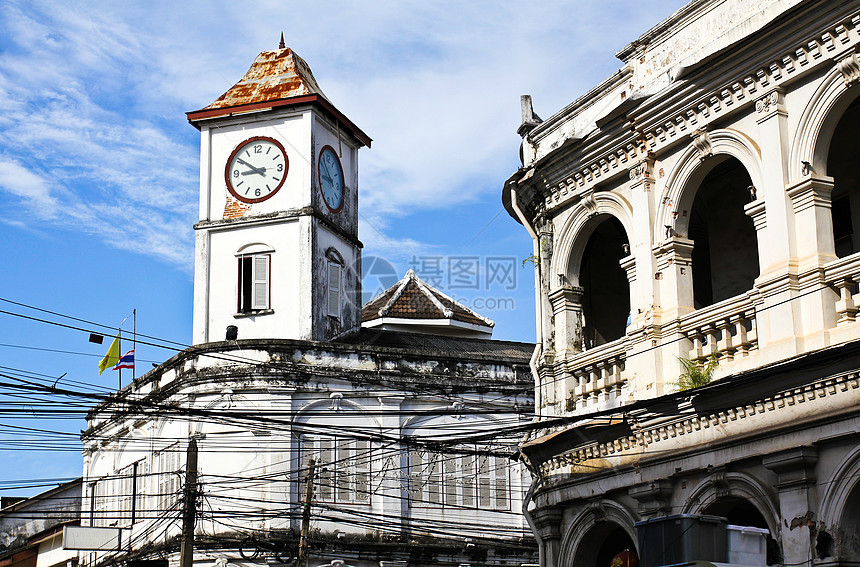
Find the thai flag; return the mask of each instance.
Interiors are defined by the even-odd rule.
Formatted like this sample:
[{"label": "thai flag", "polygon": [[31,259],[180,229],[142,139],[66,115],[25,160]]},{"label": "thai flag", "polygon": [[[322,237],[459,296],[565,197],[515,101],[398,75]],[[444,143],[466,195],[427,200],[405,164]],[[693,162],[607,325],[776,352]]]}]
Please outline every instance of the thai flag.
[{"label": "thai flag", "polygon": [[134,348],[122,356],[112,370],[124,369],[134,369]]}]

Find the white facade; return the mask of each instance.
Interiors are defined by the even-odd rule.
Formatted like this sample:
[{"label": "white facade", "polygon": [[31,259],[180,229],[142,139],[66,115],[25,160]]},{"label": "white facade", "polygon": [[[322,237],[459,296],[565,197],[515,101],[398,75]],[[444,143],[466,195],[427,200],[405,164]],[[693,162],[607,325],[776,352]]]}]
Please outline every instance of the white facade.
[{"label": "white facade", "polygon": [[[519,542],[529,530],[521,513],[522,498],[529,481],[524,467],[511,461],[519,435],[498,432],[529,422],[520,410],[530,408],[531,386],[527,366],[527,344],[437,338],[448,346],[475,352],[456,357],[418,346],[429,339],[421,336],[409,349],[361,344],[244,340],[206,345],[186,350],[121,392],[123,402],[105,403],[92,410],[85,435],[84,525],[128,527],[131,551],[123,550],[117,558],[136,558],[173,553],[180,532],[186,452],[189,438],[197,441],[199,484],[196,561],[205,564],[226,556],[231,564],[250,566],[266,559],[241,556],[238,543],[251,535],[265,541],[285,541],[295,553],[311,457],[316,461],[313,483],[311,566],[326,563],[321,546],[335,546],[338,556],[354,565],[377,565],[386,560],[428,564],[453,558],[461,563],[479,551],[487,564],[500,565],[533,561],[532,552]],[[83,553],[81,563],[92,566],[117,559],[116,554]],[[124,415],[116,411],[125,402],[134,410]],[[369,337],[378,345],[385,336]]]},{"label": "white facade", "polygon": [[[122,551],[81,553],[81,564],[90,567],[139,560],[166,559],[176,564],[182,513],[196,501],[194,560],[198,565],[254,565],[285,560],[298,550],[303,511],[310,507],[309,567],[347,563],[356,567],[482,563],[500,567],[534,562],[536,549],[530,539],[520,504],[529,481],[524,465],[512,461],[522,425],[532,413],[533,385],[527,364],[534,345],[360,329],[360,243],[357,238],[358,149],[371,141],[323,98],[306,64],[288,49],[261,53],[243,80],[208,107],[188,114],[201,133],[200,219],[195,226],[194,345],[149,372],[90,412],[85,433],[83,525],[122,527],[127,535]],[[281,163],[280,147],[289,159],[289,171],[281,188],[266,186],[261,179],[278,181],[267,164],[252,157],[258,139],[265,139],[259,153],[273,151],[272,163]],[[196,490],[184,486],[188,448],[193,438],[198,448]],[[245,179],[257,180],[260,199],[236,190]],[[342,167],[343,201],[331,192],[342,172],[334,166]],[[327,152],[332,161],[318,166]]]},{"label": "white facade", "polygon": [[[189,119],[201,132],[200,207],[196,228],[193,338],[195,345],[224,339],[228,327],[236,326],[238,338],[284,338],[323,340],[357,329],[360,322],[360,243],[357,236],[358,176],[358,150],[365,143],[341,123],[332,106],[298,98],[296,103],[238,112],[223,110],[189,113]],[[235,150],[256,136],[279,141],[287,156],[288,164],[282,186],[267,199],[255,202],[242,202],[228,191],[225,168]],[[317,165],[323,148],[332,148],[339,158],[343,173],[343,204],[338,211],[324,205]],[[267,256],[264,297],[243,308],[240,257]],[[328,308],[328,268],[330,261],[340,264],[342,279],[337,309]]]},{"label": "white facade", "polygon": [[[539,349],[534,358],[538,414],[550,417],[581,417],[581,423],[537,431],[523,448],[539,475],[531,505],[545,565],[594,565],[601,555],[638,545],[634,523],[675,512],[739,515],[771,533],[770,561],[790,565],[829,561],[847,565],[860,560],[855,538],[858,483],[844,474],[860,457],[857,429],[857,283],[860,279],[857,152],[860,2],[695,0],[619,52],[624,68],[544,122],[537,118],[527,97],[523,102],[523,166],[507,183],[502,196],[510,213],[526,226],[535,244]],[[681,357],[704,367],[711,359],[718,363],[714,384],[699,393],[678,393]]]}]

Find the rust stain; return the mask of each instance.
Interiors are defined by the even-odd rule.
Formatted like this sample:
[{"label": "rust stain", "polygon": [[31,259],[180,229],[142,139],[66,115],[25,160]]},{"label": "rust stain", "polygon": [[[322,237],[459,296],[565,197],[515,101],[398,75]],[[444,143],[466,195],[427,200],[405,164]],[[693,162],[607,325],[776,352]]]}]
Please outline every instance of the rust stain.
[{"label": "rust stain", "polygon": [[243,78],[202,111],[285,99],[293,97],[314,94],[324,95],[306,62],[289,48],[266,51],[259,54]]}]

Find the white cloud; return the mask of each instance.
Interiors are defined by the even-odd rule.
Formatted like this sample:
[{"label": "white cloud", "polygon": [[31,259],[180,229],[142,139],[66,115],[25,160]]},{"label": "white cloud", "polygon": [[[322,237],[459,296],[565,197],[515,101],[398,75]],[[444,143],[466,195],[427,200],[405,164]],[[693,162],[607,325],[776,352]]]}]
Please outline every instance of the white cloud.
[{"label": "white cloud", "polygon": [[[666,0],[644,4],[618,0],[533,3],[527,6],[519,2],[406,2],[389,0],[355,3],[326,0],[285,3],[268,0],[251,5],[164,1],[137,3],[95,2],[71,5],[59,2],[11,0],[0,6],[0,128],[3,189],[29,201],[72,211],[62,219],[66,227],[92,232],[119,247],[161,257],[174,264],[190,266],[190,228],[196,212],[198,163],[197,136],[182,113],[203,107],[240,79],[259,51],[275,47],[279,32],[310,64],[329,99],[375,139],[372,150],[362,152],[362,239],[375,251],[401,252],[428,247],[407,234],[392,234],[387,218],[473,203],[499,191],[503,181],[518,165],[519,94],[533,93],[538,113],[547,117],[620,66],[610,54],[655,22],[654,13],[669,14],[682,0]],[[103,214],[121,207],[126,223],[107,223]]]},{"label": "white cloud", "polygon": [[56,210],[56,201],[51,195],[48,182],[30,167],[17,161],[0,157],[0,189],[22,198],[33,211],[43,218],[51,218]]}]

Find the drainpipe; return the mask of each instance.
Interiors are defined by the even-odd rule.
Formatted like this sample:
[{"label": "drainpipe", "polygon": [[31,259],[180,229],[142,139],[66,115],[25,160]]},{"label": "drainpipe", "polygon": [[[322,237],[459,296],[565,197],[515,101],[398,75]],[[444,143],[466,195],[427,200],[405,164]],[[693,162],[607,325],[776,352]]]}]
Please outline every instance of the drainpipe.
[{"label": "drainpipe", "polygon": [[[543,319],[543,304],[541,296],[541,283],[540,244],[539,237],[532,226],[530,221],[519,207],[516,189],[518,181],[514,179],[516,175],[510,178],[506,183],[510,190],[511,206],[519,221],[526,229],[533,240],[533,256],[535,260],[535,294],[536,316],[536,346],[529,364],[535,380],[535,422],[539,419],[537,415],[541,406],[541,390],[539,386],[539,378],[537,368],[537,362],[542,351],[543,343],[542,331]],[[532,167],[520,180],[528,179],[535,172]]]}]

